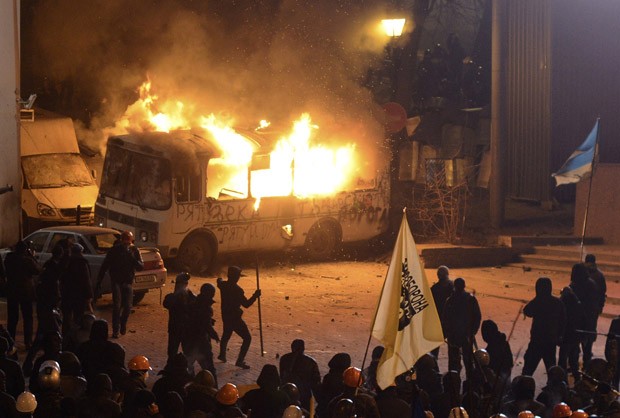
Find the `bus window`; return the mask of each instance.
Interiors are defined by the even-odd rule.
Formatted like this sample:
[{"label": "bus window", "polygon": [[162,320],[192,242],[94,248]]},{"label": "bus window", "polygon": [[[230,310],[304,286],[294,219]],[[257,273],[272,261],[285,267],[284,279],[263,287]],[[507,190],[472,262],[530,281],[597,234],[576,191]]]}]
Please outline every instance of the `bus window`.
[{"label": "bus window", "polygon": [[200,187],[201,179],[199,174],[195,176],[180,176],[176,178],[176,201],[180,203],[189,202],[195,202],[200,200]]}]

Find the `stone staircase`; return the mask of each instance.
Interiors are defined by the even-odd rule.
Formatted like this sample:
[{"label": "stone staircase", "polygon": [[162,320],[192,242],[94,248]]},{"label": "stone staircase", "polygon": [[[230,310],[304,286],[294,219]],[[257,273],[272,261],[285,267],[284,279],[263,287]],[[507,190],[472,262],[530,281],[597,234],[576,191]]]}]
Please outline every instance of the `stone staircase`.
[{"label": "stone staircase", "polygon": [[[505,265],[508,266],[522,268],[527,271],[533,270],[540,271],[540,276],[547,275],[553,276],[560,275],[568,282],[573,265],[580,261],[581,250],[580,239],[572,237],[554,237],[547,241],[542,237],[534,237],[531,241],[522,236],[515,240],[514,237],[504,237],[504,245],[511,239],[516,245],[515,252],[519,254],[514,262]],[[620,314],[620,246],[606,245],[602,243],[602,239],[592,238],[584,241],[583,256],[590,253],[596,256],[598,268],[605,274],[607,287],[607,300],[603,316],[614,317]]]}]

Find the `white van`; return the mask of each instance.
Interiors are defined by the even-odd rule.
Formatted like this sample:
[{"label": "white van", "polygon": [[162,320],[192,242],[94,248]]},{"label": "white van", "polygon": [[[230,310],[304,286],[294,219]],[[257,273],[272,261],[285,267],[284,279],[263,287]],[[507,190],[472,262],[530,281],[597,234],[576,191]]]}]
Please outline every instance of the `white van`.
[{"label": "white van", "polygon": [[24,235],[43,227],[79,223],[84,225],[93,223],[94,215],[94,205],[98,190],[92,175],[80,153],[73,123],[70,118],[39,109],[33,113],[33,119],[20,121],[21,155],[21,163],[23,179],[21,196],[23,231]]}]

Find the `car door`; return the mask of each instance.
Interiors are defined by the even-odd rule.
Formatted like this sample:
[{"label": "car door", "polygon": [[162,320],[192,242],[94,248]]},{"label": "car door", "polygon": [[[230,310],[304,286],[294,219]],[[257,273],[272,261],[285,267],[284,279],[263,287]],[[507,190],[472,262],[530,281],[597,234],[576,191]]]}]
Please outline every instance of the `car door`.
[{"label": "car door", "polygon": [[49,248],[52,248],[47,245],[50,236],[50,232],[46,231],[39,231],[31,234],[24,239],[26,241],[31,243],[32,248],[34,251],[34,256],[35,258],[41,266],[51,257],[51,252]]},{"label": "car door", "polygon": [[[90,267],[91,283],[94,291],[96,287],[98,275],[102,265],[105,255],[100,254],[94,249],[89,236],[79,235],[77,237],[77,242],[84,247],[83,255],[88,262]],[[102,292],[107,293],[105,288],[101,288]]]}]

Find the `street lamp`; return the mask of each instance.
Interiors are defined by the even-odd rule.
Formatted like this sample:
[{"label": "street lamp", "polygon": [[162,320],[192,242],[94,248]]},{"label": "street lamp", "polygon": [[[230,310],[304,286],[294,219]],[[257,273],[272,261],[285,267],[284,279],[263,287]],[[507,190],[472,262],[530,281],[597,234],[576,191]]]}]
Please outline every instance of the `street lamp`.
[{"label": "street lamp", "polygon": [[406,22],[406,18],[392,18],[388,19],[382,19],[381,23],[384,31],[386,35],[392,38],[397,38],[401,36],[403,31],[404,26]]},{"label": "street lamp", "polygon": [[398,68],[400,64],[396,53],[397,51],[396,45],[398,38],[402,35],[406,20],[405,18],[387,18],[380,21],[385,35],[389,37],[389,41],[386,46],[385,50],[386,54],[386,66],[388,70],[390,85],[390,100],[394,100],[396,93],[397,85],[396,87]]}]

